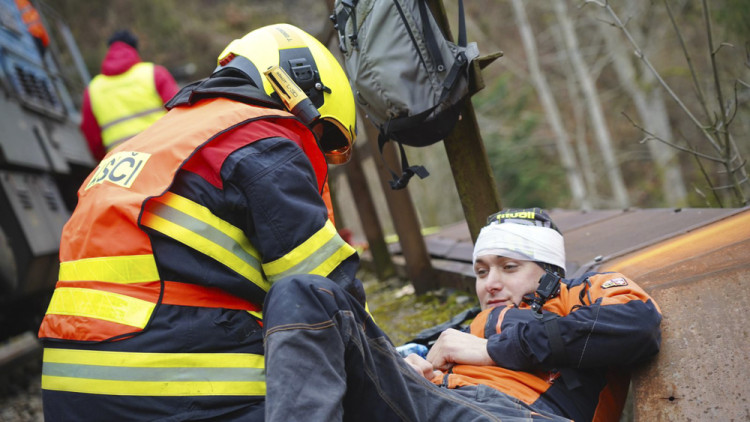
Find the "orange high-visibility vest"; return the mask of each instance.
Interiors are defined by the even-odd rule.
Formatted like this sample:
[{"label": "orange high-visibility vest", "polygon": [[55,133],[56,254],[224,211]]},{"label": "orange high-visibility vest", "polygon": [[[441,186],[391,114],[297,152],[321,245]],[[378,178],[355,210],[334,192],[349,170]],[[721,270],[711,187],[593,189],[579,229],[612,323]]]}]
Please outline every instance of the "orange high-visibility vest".
[{"label": "orange high-visibility vest", "polygon": [[[206,300],[213,301],[212,306],[257,311],[259,306],[215,289],[161,279],[148,235],[142,230],[144,214],[151,203],[169,195],[167,191],[177,172],[197,149],[222,141],[221,134],[240,126],[270,122],[297,136],[297,141],[311,162],[317,178],[319,192],[323,192],[328,171],[325,159],[309,129],[287,112],[256,107],[220,98],[201,101],[192,107],[175,107],[163,118],[106,158],[84,182],[79,191],[78,206],[63,230],[60,251],[61,262],[59,280],[39,332],[39,337],[71,340],[96,341],[126,338],[146,329],[156,305],[169,298],[169,303],[190,306],[206,306]],[[257,139],[248,138],[246,144],[267,136],[259,134]]]},{"label": "orange high-visibility vest", "polygon": [[42,22],[38,12],[28,0],[16,0],[15,3],[21,14],[22,19],[30,34],[41,41],[43,46],[46,47],[49,45],[49,36]]},{"label": "orange high-visibility vest", "polygon": [[116,146],[147,128],[166,113],[162,99],[157,90],[154,79],[154,63],[138,62],[124,73],[117,75],[106,75],[100,74],[94,77],[89,87],[92,111],[101,129],[102,142],[107,153]]}]

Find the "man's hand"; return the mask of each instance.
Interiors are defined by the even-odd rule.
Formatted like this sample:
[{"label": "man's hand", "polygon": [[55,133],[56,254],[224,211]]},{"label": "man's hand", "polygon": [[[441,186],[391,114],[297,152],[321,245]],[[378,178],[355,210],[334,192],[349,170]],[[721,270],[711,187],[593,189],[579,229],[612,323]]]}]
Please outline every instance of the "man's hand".
[{"label": "man's hand", "polygon": [[455,364],[468,364],[482,366],[491,366],[496,365],[486,350],[487,340],[476,336],[453,329],[448,329],[441,333],[437,341],[432,347],[427,355],[427,359],[432,365],[432,367],[445,371]]},{"label": "man's hand", "polygon": [[443,374],[439,371],[434,370],[433,365],[429,362],[420,356],[413,353],[404,358],[406,362],[420,374],[428,380],[430,380],[435,376]]}]

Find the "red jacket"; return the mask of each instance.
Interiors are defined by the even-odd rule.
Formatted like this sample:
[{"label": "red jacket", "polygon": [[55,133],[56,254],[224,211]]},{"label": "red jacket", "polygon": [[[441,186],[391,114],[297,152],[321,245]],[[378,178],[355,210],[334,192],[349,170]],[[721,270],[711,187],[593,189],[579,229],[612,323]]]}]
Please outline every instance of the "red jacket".
[{"label": "red jacket", "polygon": [[[110,47],[101,65],[101,73],[110,76],[124,73],[137,63],[142,61],[136,49],[123,42],[115,42]],[[95,159],[100,160],[107,154],[102,144],[101,129],[93,113],[88,88],[84,90],[81,112],[82,117],[80,128],[87,140],[90,149]],[[177,83],[167,69],[159,65],[154,65],[154,77],[155,85],[159,94],[165,103],[175,95],[179,89]]]}]

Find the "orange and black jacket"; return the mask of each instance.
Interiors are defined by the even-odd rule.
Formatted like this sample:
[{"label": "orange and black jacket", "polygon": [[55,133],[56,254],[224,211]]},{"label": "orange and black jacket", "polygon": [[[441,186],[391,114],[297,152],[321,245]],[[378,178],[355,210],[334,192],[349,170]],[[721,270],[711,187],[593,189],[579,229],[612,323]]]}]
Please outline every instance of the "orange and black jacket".
[{"label": "orange and black jacket", "polygon": [[[356,252],[337,235],[322,196],[327,180],[327,165],[312,133],[289,113],[250,105],[195,90],[181,93],[169,115],[152,130],[108,154],[79,190],[79,204],[63,231],[60,253],[61,263],[60,280],[41,331],[42,337],[89,341],[111,340],[144,330],[143,325],[129,325],[135,312],[148,316],[154,311],[139,303],[125,304],[119,314],[131,316],[115,322],[117,315],[103,315],[95,324],[90,321],[94,310],[77,306],[84,299],[99,299],[83,289],[106,291],[158,303],[170,294],[160,291],[159,282],[170,288],[173,282],[218,289],[254,305],[259,311],[271,283],[287,275],[313,273],[331,278],[364,303],[364,294],[354,276],[358,261]],[[107,303],[126,303],[118,297],[109,297]],[[122,273],[128,280],[108,281]],[[106,273],[117,266],[117,274]],[[223,96],[231,89],[224,87]]]},{"label": "orange and black jacket", "polygon": [[337,235],[323,197],[327,180],[327,164],[311,131],[292,115],[255,99],[247,79],[216,76],[186,87],[167,105],[172,109],[152,126],[110,152],[80,188],[78,206],[62,232],[60,277],[39,333],[45,344],[42,381],[46,421],[121,419],[125,410],[128,420],[225,420],[262,418],[265,386],[261,307],[271,283],[293,274],[318,274],[332,279],[364,304],[364,289],[354,275],[358,267],[357,252]]},{"label": "orange and black jacket", "polygon": [[656,303],[633,281],[618,273],[588,273],[576,279],[562,279],[559,294],[545,303],[541,315],[537,315],[526,303],[516,307],[500,307],[484,310],[475,318],[470,327],[470,333],[488,339],[487,350],[497,366],[480,367],[468,365],[456,365],[444,378],[432,380],[452,388],[468,385],[485,384],[502,391],[527,403],[577,421],[600,421],[617,420],[622,410],[629,382],[628,366],[652,357],[659,351],[661,314]]}]

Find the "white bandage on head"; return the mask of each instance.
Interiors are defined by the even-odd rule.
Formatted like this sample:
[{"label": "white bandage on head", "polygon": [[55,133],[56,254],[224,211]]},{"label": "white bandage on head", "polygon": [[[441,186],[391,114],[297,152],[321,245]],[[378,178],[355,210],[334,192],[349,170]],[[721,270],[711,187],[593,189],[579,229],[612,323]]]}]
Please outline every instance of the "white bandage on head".
[{"label": "white bandage on head", "polygon": [[558,231],[551,228],[506,222],[490,224],[482,228],[475,244],[473,255],[473,263],[476,263],[477,257],[484,255],[494,255],[517,259],[546,263],[557,266],[565,271],[565,250],[563,237]]}]

